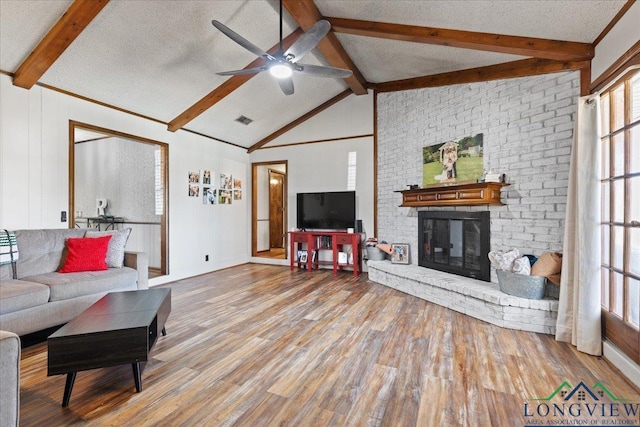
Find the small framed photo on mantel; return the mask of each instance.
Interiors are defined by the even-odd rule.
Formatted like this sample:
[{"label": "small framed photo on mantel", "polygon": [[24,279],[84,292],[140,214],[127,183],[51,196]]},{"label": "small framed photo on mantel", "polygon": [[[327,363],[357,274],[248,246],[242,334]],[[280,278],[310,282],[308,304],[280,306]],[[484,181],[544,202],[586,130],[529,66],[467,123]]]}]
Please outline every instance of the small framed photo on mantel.
[{"label": "small framed photo on mantel", "polygon": [[409,244],[401,243],[395,243],[391,245],[391,260],[392,264],[409,264],[409,258],[410,248]]}]

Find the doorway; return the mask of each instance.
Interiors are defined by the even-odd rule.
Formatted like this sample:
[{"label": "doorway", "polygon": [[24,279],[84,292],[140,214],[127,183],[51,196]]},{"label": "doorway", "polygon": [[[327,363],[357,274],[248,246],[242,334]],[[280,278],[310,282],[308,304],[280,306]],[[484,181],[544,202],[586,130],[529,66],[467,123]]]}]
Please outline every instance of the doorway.
[{"label": "doorway", "polygon": [[269,245],[270,250],[281,249],[285,249],[285,235],[286,229],[284,226],[284,208],[285,204],[284,195],[284,182],[285,174],[277,170],[269,169]]},{"label": "doorway", "polygon": [[168,274],[168,144],[120,132],[74,121],[69,121],[69,199],[70,227],[108,229],[132,228],[132,232],[127,242],[126,251],[139,251],[147,253],[149,261],[149,279]]},{"label": "doorway", "polygon": [[256,257],[278,259],[286,259],[286,237],[288,210],[287,205],[287,161],[274,161],[270,162],[252,163],[252,256]]}]

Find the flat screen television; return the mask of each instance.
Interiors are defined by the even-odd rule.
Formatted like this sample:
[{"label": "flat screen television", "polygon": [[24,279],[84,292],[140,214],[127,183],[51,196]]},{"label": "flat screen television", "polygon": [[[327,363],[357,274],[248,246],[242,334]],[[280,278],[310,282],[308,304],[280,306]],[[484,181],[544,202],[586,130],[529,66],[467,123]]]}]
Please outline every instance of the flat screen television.
[{"label": "flat screen television", "polygon": [[302,229],[335,230],[344,230],[354,227],[356,216],[356,202],[355,191],[341,191],[335,192],[297,193],[297,228]]}]

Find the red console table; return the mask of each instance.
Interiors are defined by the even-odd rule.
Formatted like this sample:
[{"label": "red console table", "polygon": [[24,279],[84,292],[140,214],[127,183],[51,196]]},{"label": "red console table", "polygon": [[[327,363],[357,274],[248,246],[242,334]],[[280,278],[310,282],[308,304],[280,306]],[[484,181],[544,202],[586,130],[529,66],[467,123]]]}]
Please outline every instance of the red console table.
[{"label": "red console table", "polygon": [[[360,257],[361,234],[357,233],[335,232],[330,231],[318,232],[293,231],[288,233],[290,241],[290,269],[293,270],[295,266],[306,268],[310,274],[315,267],[316,269],[321,265],[332,265],[334,274],[346,267],[352,267],[354,276],[358,275],[360,271]],[[352,260],[348,255],[345,263],[338,259],[338,253],[342,251],[344,245],[351,245]],[[332,261],[320,261],[318,251],[332,251]],[[305,250],[307,255],[306,261],[298,259],[298,250]]]}]

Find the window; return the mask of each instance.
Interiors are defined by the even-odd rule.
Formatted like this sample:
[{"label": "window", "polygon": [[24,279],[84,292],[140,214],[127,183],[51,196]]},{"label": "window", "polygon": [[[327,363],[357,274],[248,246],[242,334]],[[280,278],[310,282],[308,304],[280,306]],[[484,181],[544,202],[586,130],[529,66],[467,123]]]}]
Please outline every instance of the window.
[{"label": "window", "polygon": [[164,191],[163,184],[164,180],[163,173],[164,169],[162,153],[160,148],[157,146],[154,153],[155,157],[155,169],[154,173],[155,177],[154,187],[155,207],[155,215],[163,215],[164,201]]},{"label": "window", "polygon": [[351,191],[356,190],[356,183],[357,161],[357,154],[354,150],[354,152],[348,152],[348,160],[347,183],[347,190]]},{"label": "window", "polygon": [[601,180],[602,190],[602,261],[601,272],[604,336],[637,363],[640,363],[640,177],[640,70],[635,70],[626,74],[615,84],[601,95],[601,134],[602,168]]}]

